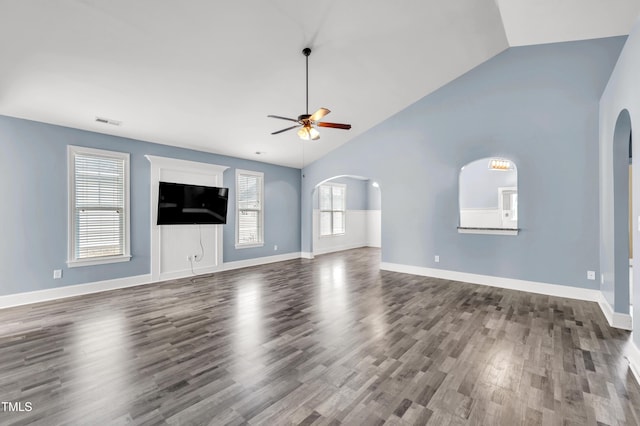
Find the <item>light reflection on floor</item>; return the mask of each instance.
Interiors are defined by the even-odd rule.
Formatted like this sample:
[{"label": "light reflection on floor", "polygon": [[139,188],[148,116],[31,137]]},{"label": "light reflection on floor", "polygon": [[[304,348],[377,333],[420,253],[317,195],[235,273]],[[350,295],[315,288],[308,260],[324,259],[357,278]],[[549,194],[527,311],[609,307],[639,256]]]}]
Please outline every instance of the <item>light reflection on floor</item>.
[{"label": "light reflection on floor", "polygon": [[321,278],[317,294],[317,313],[320,320],[318,324],[320,328],[321,338],[323,344],[329,346],[342,343],[344,332],[353,320],[352,312],[348,308],[350,305],[349,300],[351,296],[349,289],[346,284],[346,273],[345,264],[343,259],[337,259],[333,262],[321,265],[320,274]]},{"label": "light reflection on floor", "polygon": [[239,286],[237,292],[233,338],[233,349],[238,358],[231,368],[237,380],[247,385],[258,382],[263,379],[264,355],[265,349],[261,346],[266,338],[264,328],[265,319],[263,314],[262,299],[262,283],[248,279]]},{"label": "light reflection on floor", "polygon": [[379,283],[375,283],[378,284],[372,290],[372,294],[370,306],[371,306],[370,312],[365,321],[368,325],[372,340],[380,340],[384,338],[388,332],[389,326],[387,322],[384,305],[383,304],[384,299],[382,293]]},{"label": "light reflection on floor", "polygon": [[74,376],[70,382],[73,386],[71,393],[76,396],[81,403],[73,403],[69,415],[71,421],[78,421],[90,415],[94,415],[107,401],[112,411],[122,411],[124,416],[129,410],[130,398],[127,394],[131,384],[129,380],[133,366],[130,364],[133,359],[130,348],[130,338],[126,320],[120,312],[105,312],[100,313],[89,320],[75,325],[72,334],[70,349],[72,353],[73,372]]}]

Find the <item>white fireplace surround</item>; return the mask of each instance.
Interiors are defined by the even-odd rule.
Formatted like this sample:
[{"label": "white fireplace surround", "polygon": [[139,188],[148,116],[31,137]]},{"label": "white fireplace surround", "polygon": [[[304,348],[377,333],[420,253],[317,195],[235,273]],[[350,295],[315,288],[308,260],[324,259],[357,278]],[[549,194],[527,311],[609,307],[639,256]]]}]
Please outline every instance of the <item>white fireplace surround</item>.
[{"label": "white fireplace surround", "polygon": [[[151,257],[150,261],[152,282],[170,279],[181,278],[192,274],[191,269],[198,274],[215,272],[223,268],[223,233],[222,225],[202,225],[200,230],[197,225],[157,225],[158,191],[160,181],[223,187],[223,172],[229,167],[223,166],[156,156],[145,155],[151,165],[150,187],[151,219]],[[205,237],[207,248],[206,262],[202,264],[190,263],[186,260],[188,255],[195,254],[195,249],[189,249],[187,245],[199,245],[198,231]]]}]

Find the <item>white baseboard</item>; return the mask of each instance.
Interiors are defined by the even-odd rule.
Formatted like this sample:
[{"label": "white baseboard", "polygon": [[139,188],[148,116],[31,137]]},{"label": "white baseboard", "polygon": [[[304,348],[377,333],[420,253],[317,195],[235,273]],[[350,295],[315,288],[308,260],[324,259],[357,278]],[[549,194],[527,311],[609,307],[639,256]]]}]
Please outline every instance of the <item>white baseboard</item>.
[{"label": "white baseboard", "polygon": [[[0,309],[36,303],[118,289],[154,283],[151,274],[80,284],[22,293],[0,296]],[[299,258],[301,257],[301,252],[294,252],[285,254],[233,262],[224,263],[222,268],[213,267],[193,268],[196,275],[241,268]],[[187,270],[161,274],[161,281],[192,276],[191,269]]]},{"label": "white baseboard", "polygon": [[615,313],[600,290],[587,289],[562,285],[536,282],[516,279],[482,275],[452,271],[383,262],[379,269],[411,274],[478,284],[553,296],[594,302],[598,303],[610,326],[619,329],[632,330],[632,318],[630,314]]},{"label": "white baseboard", "polygon": [[358,243],[346,245],[335,246],[328,248],[316,250],[315,249],[313,255],[319,255],[337,252],[341,251],[354,249],[358,248],[367,247],[366,241],[361,243]]},{"label": "white baseboard", "polygon": [[178,271],[167,272],[163,273],[161,271],[158,282],[177,279],[189,277],[199,275],[208,274],[224,270],[220,267],[216,266],[208,266],[206,267],[194,267],[192,272],[190,268]]},{"label": "white baseboard", "polygon": [[0,309],[30,304],[83,295],[111,290],[147,284],[151,282],[151,274],[142,275],[122,278],[67,286],[10,295],[0,296]]},{"label": "white baseboard", "polygon": [[260,265],[284,261],[293,259],[297,259],[303,257],[303,253],[297,252],[283,254],[263,257],[244,260],[229,262],[225,262],[223,265],[222,270],[230,270]]},{"label": "white baseboard", "polygon": [[[403,273],[459,281],[560,297],[597,302],[611,327],[627,330],[632,330],[632,318],[630,314],[615,313],[600,291],[560,285],[452,271],[392,263],[382,262],[379,269]],[[152,283],[151,273],[137,276],[67,286],[10,295],[0,296],[0,309],[100,292]],[[315,254],[307,252],[293,252],[285,254],[264,257],[224,263],[222,268],[210,267],[195,269],[196,275],[215,272],[223,270],[230,270],[272,263],[300,258],[313,259]],[[191,270],[161,275],[162,280],[181,278],[191,275]],[[640,373],[640,352],[639,350],[634,373]],[[342,250],[352,249],[358,247],[347,247]]]},{"label": "white baseboard", "polygon": [[587,289],[562,285],[536,282],[523,280],[475,274],[453,271],[382,262],[380,268],[386,270],[444,279],[497,287],[528,292],[573,299],[597,302],[600,300],[601,293],[599,290]]},{"label": "white baseboard", "polygon": [[640,384],[640,349],[636,345],[634,341],[634,336],[632,333],[630,345],[627,346],[627,360],[628,358],[630,368],[638,384]]},{"label": "white baseboard", "polygon": [[610,326],[616,328],[627,330],[632,330],[632,316],[629,314],[624,314],[615,312],[609,303],[600,291],[599,298],[597,301]]}]

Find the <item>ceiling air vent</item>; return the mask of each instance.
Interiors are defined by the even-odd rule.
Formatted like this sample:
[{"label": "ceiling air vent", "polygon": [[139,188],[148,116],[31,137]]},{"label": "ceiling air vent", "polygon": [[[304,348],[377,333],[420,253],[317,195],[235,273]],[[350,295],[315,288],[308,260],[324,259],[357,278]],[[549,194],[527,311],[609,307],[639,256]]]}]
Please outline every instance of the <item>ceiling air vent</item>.
[{"label": "ceiling air vent", "polygon": [[116,126],[119,126],[123,123],[120,121],[114,120],[102,117],[96,117],[95,120],[96,122],[104,124],[108,124]]}]

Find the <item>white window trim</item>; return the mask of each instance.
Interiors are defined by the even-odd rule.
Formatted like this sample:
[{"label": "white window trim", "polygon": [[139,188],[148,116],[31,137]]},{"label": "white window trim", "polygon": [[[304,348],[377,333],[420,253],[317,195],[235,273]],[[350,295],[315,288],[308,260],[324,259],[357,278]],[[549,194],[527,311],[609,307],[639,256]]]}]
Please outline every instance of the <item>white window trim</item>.
[{"label": "white window trim", "polygon": [[[236,169],[235,184],[235,222],[236,220],[235,229],[235,248],[238,249],[264,247],[264,189],[265,185],[264,178],[264,173],[240,169]],[[261,207],[259,217],[260,238],[260,242],[256,243],[239,243],[239,226],[240,218],[238,180],[240,175],[247,175],[260,177],[261,184],[260,195],[260,205]]]},{"label": "white window trim", "polygon": [[[340,237],[346,235],[347,219],[346,196],[347,186],[346,184],[332,183],[325,183],[318,186],[318,211],[319,213],[318,228],[319,226],[318,233],[319,238],[329,238]],[[320,191],[320,187],[324,187],[339,187],[343,188],[344,200],[344,210],[321,210]],[[322,235],[321,230],[321,224],[322,212],[332,212],[342,211],[344,215],[344,232],[340,233],[334,233]],[[331,228],[333,232],[333,213],[332,216],[332,224]],[[333,207],[333,195],[332,197],[332,209]]]},{"label": "white window trim", "polygon": [[[67,264],[68,268],[98,265],[130,261],[131,257],[130,246],[130,154],[78,146],[67,145],[68,196],[68,245]],[[124,181],[125,189],[124,199],[125,203],[125,231],[124,254],[116,256],[107,256],[84,259],[75,259],[75,253],[74,249],[75,243],[75,159],[76,154],[85,155],[91,155],[124,160],[124,165],[125,177]]]}]

